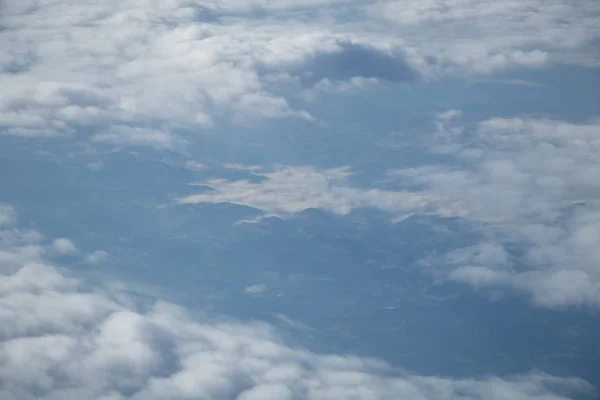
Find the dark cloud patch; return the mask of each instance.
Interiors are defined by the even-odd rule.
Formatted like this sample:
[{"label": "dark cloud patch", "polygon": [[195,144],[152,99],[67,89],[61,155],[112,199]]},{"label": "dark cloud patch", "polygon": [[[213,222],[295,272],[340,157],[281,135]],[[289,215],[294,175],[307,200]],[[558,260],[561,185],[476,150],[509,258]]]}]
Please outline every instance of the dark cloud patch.
[{"label": "dark cloud patch", "polygon": [[312,85],[324,79],[328,79],[332,81],[348,81],[354,78],[375,78],[393,82],[408,82],[418,80],[421,75],[410,66],[402,54],[384,51],[375,47],[345,41],[338,44],[339,48],[334,51],[319,51],[291,70],[297,74],[305,85]]}]

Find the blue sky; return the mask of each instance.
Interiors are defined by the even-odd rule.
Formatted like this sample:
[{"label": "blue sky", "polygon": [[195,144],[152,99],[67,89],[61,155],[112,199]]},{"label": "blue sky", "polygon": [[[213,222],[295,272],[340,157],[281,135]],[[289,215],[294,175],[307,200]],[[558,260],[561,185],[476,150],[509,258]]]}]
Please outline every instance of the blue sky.
[{"label": "blue sky", "polygon": [[600,5],[593,1],[376,0],[170,1],[8,1],[0,5],[0,326],[0,396],[4,399],[548,399],[593,399],[600,388],[600,246],[600,71]]}]

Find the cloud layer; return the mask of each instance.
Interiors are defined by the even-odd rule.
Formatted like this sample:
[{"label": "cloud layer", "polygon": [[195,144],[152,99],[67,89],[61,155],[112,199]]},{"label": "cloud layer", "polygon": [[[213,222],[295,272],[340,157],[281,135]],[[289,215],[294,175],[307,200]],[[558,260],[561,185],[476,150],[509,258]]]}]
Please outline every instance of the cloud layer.
[{"label": "cloud layer", "polygon": [[565,2],[560,0],[505,0],[501,1],[485,0],[390,0],[377,2],[367,7],[371,15],[389,22],[407,41],[426,54],[436,56],[437,72],[467,74],[475,73],[487,74],[512,68],[533,68],[559,63],[598,67],[598,51],[600,7],[596,1]]},{"label": "cloud layer", "polygon": [[483,121],[470,128],[461,124],[458,112],[448,112],[438,118],[438,131],[431,146],[432,150],[457,157],[466,168],[452,168],[437,166],[400,170],[390,173],[399,179],[422,185],[427,193],[452,200],[457,216],[486,222],[482,244],[450,253],[444,260],[455,268],[447,276],[451,279],[479,286],[508,286],[529,292],[536,303],[549,307],[580,305],[600,306],[600,252],[597,245],[600,241],[600,212],[598,208],[600,196],[600,185],[596,177],[600,174],[600,123],[576,124],[546,119],[496,118]]},{"label": "cloud layer", "polygon": [[137,0],[96,2],[70,0],[61,2],[5,1],[0,19],[0,84],[4,90],[0,105],[0,134],[27,137],[66,136],[85,133],[95,141],[119,146],[142,145],[179,152],[191,130],[208,129],[225,120],[243,124],[266,118],[290,117],[312,120],[311,116],[290,101],[302,89],[363,88],[379,81],[412,81],[423,78],[486,75],[513,68],[534,68],[556,63],[597,66],[600,6],[591,0],[568,4],[559,0],[495,1],[475,0],[385,1],[361,2],[340,0],[272,1],[171,1]]},{"label": "cloud layer", "polygon": [[114,288],[96,286],[72,276],[52,265],[42,234],[10,228],[0,232],[0,272],[2,276],[0,283],[0,396],[4,399],[179,399],[201,398],[250,400],[255,399],[437,399],[515,399],[564,400],[576,395],[592,396],[592,388],[584,381],[574,378],[558,378],[538,372],[508,378],[452,379],[401,374],[380,361],[349,356],[315,354],[303,349],[286,346],[270,326],[260,323],[219,322],[215,323],[202,322],[177,306],[159,301],[150,305]]},{"label": "cloud layer", "polygon": [[[10,2],[5,5],[0,23],[5,29],[0,32],[0,83],[4,89],[0,104],[0,134],[33,137],[63,136],[78,133],[84,128],[91,132],[94,141],[123,145],[144,145],[176,151],[185,141],[174,131],[211,127],[217,120],[244,122],[267,118],[292,117],[312,119],[305,111],[292,109],[281,90],[298,89],[297,84],[312,85],[322,80],[345,81],[357,77],[370,77],[393,80],[413,80],[417,75],[403,58],[403,53],[383,44],[356,39],[349,33],[335,33],[313,23],[291,19],[259,20],[230,16],[241,8],[252,9],[252,5],[233,2],[205,5],[182,1],[162,2],[130,0],[122,2],[42,2],[38,3]],[[257,2],[256,7],[286,8],[290,3]]]}]

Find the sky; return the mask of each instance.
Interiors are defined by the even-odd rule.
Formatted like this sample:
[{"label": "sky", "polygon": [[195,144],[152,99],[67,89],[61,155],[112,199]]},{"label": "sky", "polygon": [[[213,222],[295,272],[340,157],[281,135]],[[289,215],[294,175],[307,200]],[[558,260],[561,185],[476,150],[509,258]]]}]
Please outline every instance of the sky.
[{"label": "sky", "polygon": [[0,399],[344,400],[536,400],[597,399],[600,394],[600,42],[600,3],[593,0],[221,0],[0,0]]}]

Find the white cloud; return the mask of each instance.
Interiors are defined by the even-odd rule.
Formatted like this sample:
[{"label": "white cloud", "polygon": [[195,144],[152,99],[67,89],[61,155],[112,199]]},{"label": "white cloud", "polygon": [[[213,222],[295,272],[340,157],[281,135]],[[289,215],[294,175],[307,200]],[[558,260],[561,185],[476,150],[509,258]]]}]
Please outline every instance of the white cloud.
[{"label": "white cloud", "polygon": [[53,241],[53,248],[58,254],[63,255],[70,255],[78,253],[78,249],[70,239],[64,238],[58,238]]},{"label": "white cloud", "polygon": [[[365,75],[391,79],[412,79],[411,69],[404,60],[402,51],[392,50],[388,43],[366,39],[347,31],[334,32],[315,22],[306,21],[301,11],[296,19],[285,13],[280,17],[262,19],[227,16],[227,13],[264,7],[281,10],[298,6],[297,1],[209,2],[192,5],[185,1],[158,2],[149,0],[106,1],[100,2],[67,0],[63,2],[43,2],[29,8],[18,1],[5,4],[0,22],[6,29],[0,32],[0,84],[4,91],[0,104],[0,134],[34,137],[72,134],[91,127],[97,133],[95,140],[124,145],[142,145],[171,149],[181,142],[175,132],[209,128],[220,119],[242,123],[264,118],[290,117],[312,119],[305,111],[292,108],[283,92],[297,91],[297,83],[316,83],[322,79],[345,81]],[[299,5],[316,6],[326,1],[309,1]]]},{"label": "white cloud", "polygon": [[600,5],[595,0],[587,0],[576,2],[566,2],[559,0],[392,0],[376,2],[368,7],[370,14],[387,22],[409,43],[424,53],[437,57],[437,68],[450,72],[487,74],[500,70],[517,67],[538,67],[555,62],[598,67],[598,41],[600,37],[600,29],[597,22],[600,17]]},{"label": "white cloud", "polygon": [[289,9],[295,9],[332,6],[348,3],[352,3],[356,0],[269,0],[230,0],[226,1],[206,0],[198,2],[211,10],[217,10],[242,13],[245,12],[257,10],[266,10],[273,11]]},{"label": "white cloud", "polygon": [[521,400],[567,400],[572,395],[592,395],[592,386],[577,378],[559,378],[537,372],[505,378],[491,376],[477,379],[457,379],[401,374],[379,360],[341,355],[319,355],[301,348],[291,347],[282,342],[274,328],[264,323],[215,323],[198,320],[176,305],[158,301],[151,307],[138,307],[136,298],[124,293],[116,293],[114,288],[95,287],[53,266],[39,254],[32,253],[27,249],[42,239],[25,231],[12,230],[0,232],[11,241],[0,241],[1,254],[8,253],[19,256],[12,259],[0,256],[0,348],[0,397],[7,400],[50,399],[167,399],[171,400],[195,398],[228,399],[359,399],[408,398],[416,400],[502,399]]},{"label": "white cloud", "polygon": [[276,214],[263,214],[252,218],[239,220],[235,222],[234,221],[234,225],[249,224],[258,224],[268,219],[273,218],[277,218],[282,219],[281,217]]},{"label": "white cloud", "polygon": [[191,170],[198,171],[203,170],[205,167],[205,165],[192,160],[190,160],[185,163],[186,168]]},{"label": "white cloud", "polygon": [[167,131],[152,129],[148,129],[136,127],[114,126],[107,132],[96,134],[90,139],[94,142],[99,142],[112,144],[117,146],[138,145],[149,146],[155,149],[166,149],[174,151],[183,151],[188,141]]},{"label": "white cloud", "polygon": [[478,83],[500,84],[507,85],[526,86],[537,87],[543,87],[544,85],[531,81],[516,79],[504,79],[482,78],[476,78],[471,80],[471,82]]},{"label": "white cloud", "polygon": [[264,292],[267,288],[268,287],[264,284],[256,284],[246,287],[244,290],[245,293],[250,294],[259,294]]},{"label": "white cloud", "polygon": [[505,274],[488,267],[466,265],[459,267],[451,271],[448,276],[449,279],[456,281],[470,284],[474,286],[481,286],[495,284],[503,282],[506,278]]},{"label": "white cloud", "polygon": [[346,167],[321,170],[306,166],[300,167],[289,166],[280,168],[273,172],[264,173],[254,172],[257,176],[265,177],[264,181],[253,183],[245,180],[233,181],[217,179],[198,184],[210,187],[214,191],[184,197],[177,200],[178,204],[212,203],[226,202],[249,206],[271,214],[293,214],[312,208],[320,208],[342,215],[349,214],[354,207],[372,207],[391,212],[399,212],[426,207],[433,199],[416,193],[383,191],[378,189],[364,189],[348,186],[347,179],[351,174]]},{"label": "white cloud", "polygon": [[86,168],[90,170],[91,171],[98,172],[103,170],[104,168],[104,162],[102,161],[95,161],[97,162],[93,162],[86,164]]},{"label": "white cloud", "polygon": [[95,264],[100,263],[109,259],[110,257],[109,253],[105,251],[101,250],[98,250],[86,255],[86,261],[92,264]]},{"label": "white cloud", "polygon": [[0,203],[0,227],[12,225],[16,223],[16,213],[13,207],[9,205],[4,203]]},{"label": "white cloud", "polygon": [[249,171],[254,172],[259,171],[263,168],[261,166],[251,165],[249,166],[236,163],[227,163],[223,165],[224,168],[238,170]]},{"label": "white cloud", "polygon": [[391,222],[395,224],[395,223],[399,223],[409,218],[415,214],[413,213],[409,213],[401,215],[400,215],[392,219]]},{"label": "white cloud", "polygon": [[[453,252],[445,257],[445,261],[456,268],[449,273],[448,278],[479,286],[490,285],[514,287],[529,292],[537,304],[549,307],[576,305],[600,306],[600,212],[597,208],[600,191],[600,123],[576,124],[545,119],[493,118],[479,123],[472,129],[463,126],[456,121],[460,113],[445,113],[438,121],[438,131],[431,145],[433,150],[457,157],[466,168],[436,166],[395,171],[391,175],[424,185],[432,196],[449,199],[453,207],[437,210],[447,214],[486,222],[489,227],[481,244]],[[516,256],[514,248],[519,248],[522,255]]]},{"label": "white cloud", "polygon": [[[597,64],[600,6],[592,0],[568,4],[559,0],[493,1],[475,0],[381,1],[365,2],[348,1],[345,7],[335,7],[346,0],[210,1],[205,2],[136,0],[98,2],[69,0],[42,3],[10,2],[3,5],[0,36],[0,85],[4,90],[0,103],[0,134],[33,137],[66,136],[84,132],[97,133],[94,140],[123,145],[144,145],[171,150],[185,144],[183,133],[212,127],[223,120],[244,124],[266,118],[290,117],[311,120],[311,116],[300,108],[292,108],[290,100],[306,89],[320,91],[366,89],[381,81],[409,81],[457,74],[471,77],[517,67],[537,68],[553,63]],[[266,18],[244,13],[259,9],[271,10]],[[339,23],[350,13],[355,14],[356,23]]]}]

